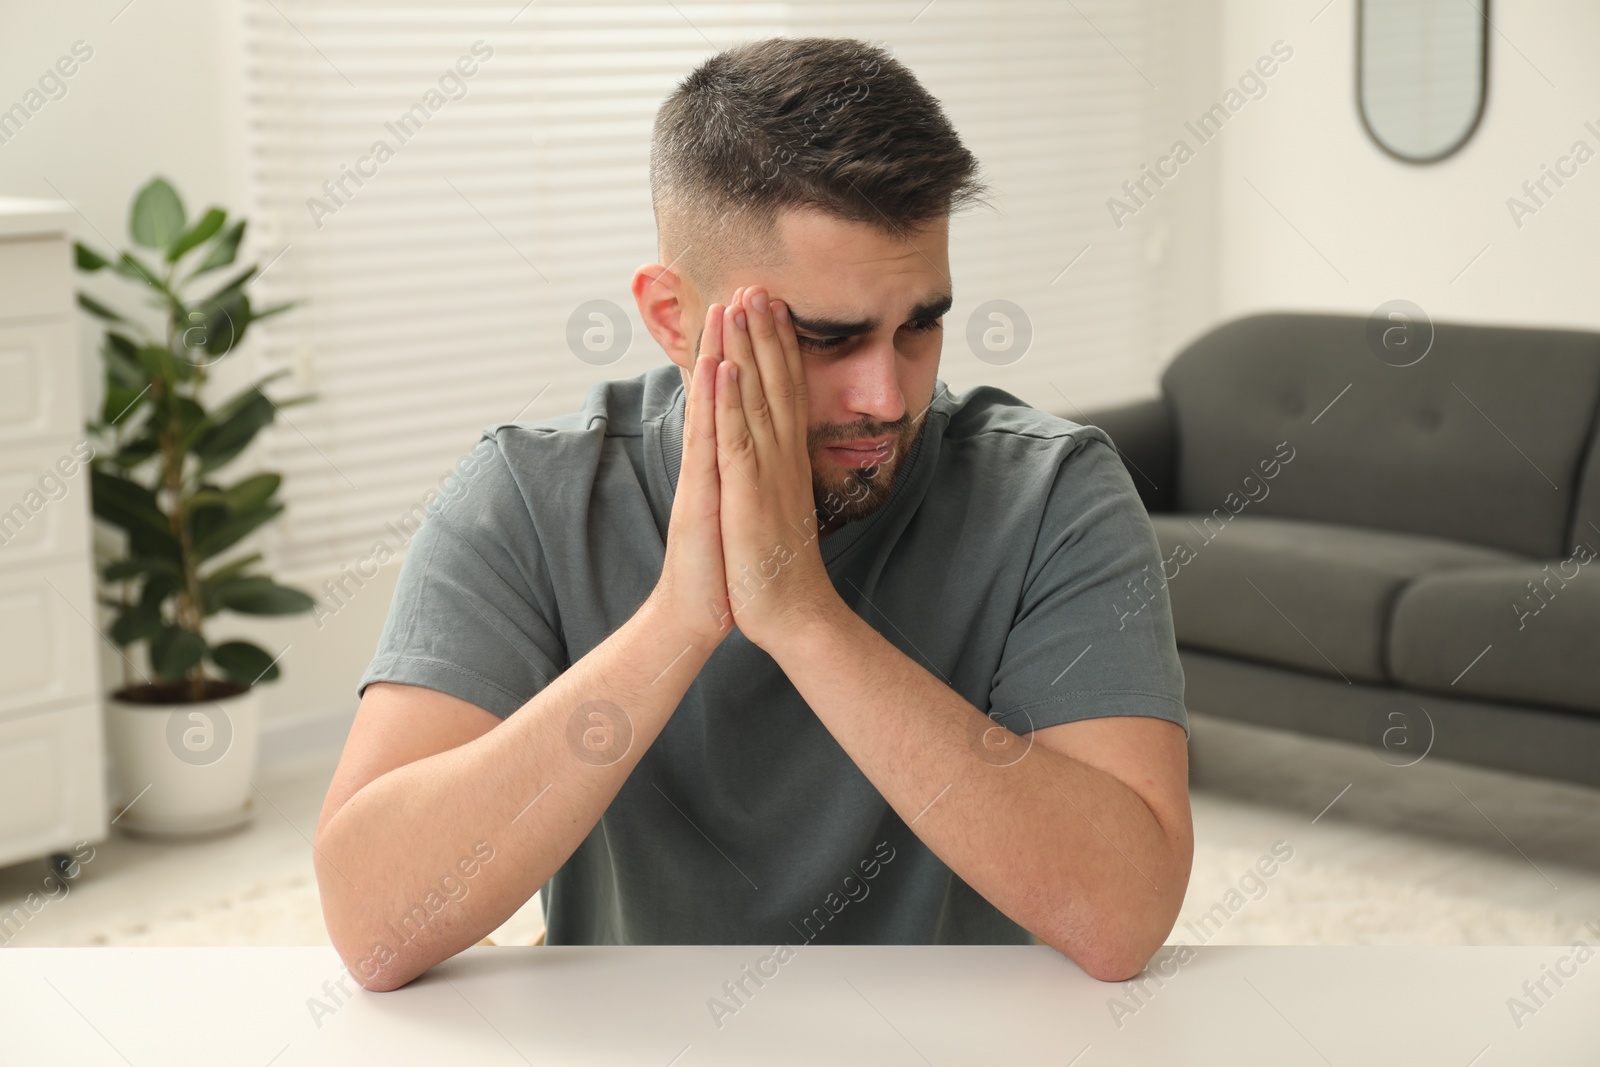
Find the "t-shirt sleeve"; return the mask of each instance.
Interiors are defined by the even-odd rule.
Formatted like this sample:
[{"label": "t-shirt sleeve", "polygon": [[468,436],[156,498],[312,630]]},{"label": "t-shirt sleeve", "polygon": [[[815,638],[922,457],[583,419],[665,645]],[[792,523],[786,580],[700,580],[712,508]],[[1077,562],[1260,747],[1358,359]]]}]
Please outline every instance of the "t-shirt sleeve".
[{"label": "t-shirt sleeve", "polygon": [[1184,687],[1158,541],[1132,480],[1111,444],[1092,428],[1075,431],[1082,440],[1056,469],[1028,567],[1024,589],[990,693],[990,716],[1017,734],[1066,722],[1115,715],[1150,715],[1178,723],[1189,736]]},{"label": "t-shirt sleeve", "polygon": [[453,695],[505,719],[555,679],[567,660],[553,593],[527,503],[494,436],[488,433],[464,459],[429,506],[403,560],[394,596],[375,655],[358,684],[358,696],[370,682],[383,681],[416,685]]}]

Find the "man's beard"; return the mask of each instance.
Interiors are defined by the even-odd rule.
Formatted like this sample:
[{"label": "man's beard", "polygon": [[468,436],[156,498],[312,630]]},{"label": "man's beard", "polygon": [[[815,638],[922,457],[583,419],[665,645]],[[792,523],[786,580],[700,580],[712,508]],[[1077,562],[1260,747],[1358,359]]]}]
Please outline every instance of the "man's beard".
[{"label": "man's beard", "polygon": [[[925,417],[907,432],[907,436],[893,442],[881,461],[874,467],[843,467],[829,454],[819,461],[813,453],[812,468],[813,491],[818,523],[830,530],[873,514],[890,498],[896,480],[926,422]],[[817,446],[816,452],[822,452],[826,444]],[[840,468],[837,474],[831,468]]]}]

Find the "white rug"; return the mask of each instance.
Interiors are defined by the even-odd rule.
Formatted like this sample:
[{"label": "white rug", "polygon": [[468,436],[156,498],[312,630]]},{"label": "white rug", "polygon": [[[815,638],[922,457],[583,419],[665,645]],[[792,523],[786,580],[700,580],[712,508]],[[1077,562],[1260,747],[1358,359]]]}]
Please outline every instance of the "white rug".
[{"label": "white rug", "polygon": [[1584,926],[1584,918],[1502,904],[1487,899],[1454,895],[1398,879],[1384,879],[1347,869],[1343,865],[1297,854],[1263,882],[1267,890],[1257,900],[1246,894],[1229,917],[1219,923],[1222,913],[1217,911],[1207,926],[1201,917],[1219,903],[1228,911],[1227,894],[1261,854],[1238,849],[1197,848],[1188,894],[1169,943],[1260,945],[1337,945],[1342,944],[1427,945],[1568,945]]}]

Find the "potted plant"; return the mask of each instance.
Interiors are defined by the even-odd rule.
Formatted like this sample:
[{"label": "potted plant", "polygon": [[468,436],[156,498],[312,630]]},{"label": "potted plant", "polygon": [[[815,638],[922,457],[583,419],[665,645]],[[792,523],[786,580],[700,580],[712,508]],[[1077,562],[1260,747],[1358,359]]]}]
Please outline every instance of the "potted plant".
[{"label": "potted plant", "polygon": [[[138,191],[132,203],[128,231],[137,250],[106,254],[76,242],[76,266],[86,272],[109,270],[128,279],[151,310],[127,315],[80,291],[78,304],[103,322],[104,402],[87,427],[97,446],[91,469],[92,513],[114,530],[100,555],[101,603],[112,610],[109,637],[123,652],[123,685],[107,696],[107,740],[118,788],[119,824],[134,831],[171,835],[213,832],[250,821],[257,738],[257,685],[279,677],[276,655],[246,640],[212,641],[204,624],[221,611],[273,616],[310,610],[312,598],[259,572],[260,553],[240,554],[239,543],[281,513],[279,474],[262,472],[231,480],[221,474],[283,407],[309,398],[273,401],[262,389],[278,375],[263,377],[225,401],[208,407],[208,372],[238,346],[250,324],[288,310],[290,303],[256,311],[245,288],[258,267],[236,268],[218,284],[219,272],[234,265],[247,223],[214,206],[191,221],[172,185],[157,176]],[[134,665],[126,650],[142,645],[148,673]]]}]

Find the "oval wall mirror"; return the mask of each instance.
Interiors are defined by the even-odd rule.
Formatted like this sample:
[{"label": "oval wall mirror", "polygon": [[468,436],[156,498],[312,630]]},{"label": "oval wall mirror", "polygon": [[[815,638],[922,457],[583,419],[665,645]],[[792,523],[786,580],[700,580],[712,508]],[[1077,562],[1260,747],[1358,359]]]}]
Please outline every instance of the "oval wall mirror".
[{"label": "oval wall mirror", "polygon": [[1357,108],[1370,135],[1383,150],[1404,162],[1427,163],[1444,159],[1465,145],[1480,120],[1485,106],[1488,58],[1489,0],[1357,0]]}]

